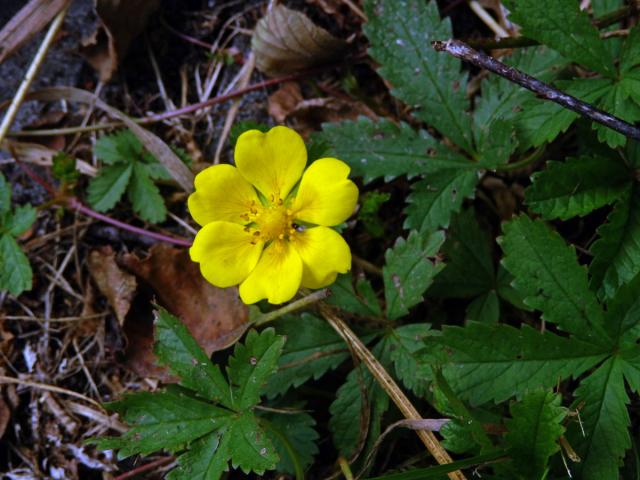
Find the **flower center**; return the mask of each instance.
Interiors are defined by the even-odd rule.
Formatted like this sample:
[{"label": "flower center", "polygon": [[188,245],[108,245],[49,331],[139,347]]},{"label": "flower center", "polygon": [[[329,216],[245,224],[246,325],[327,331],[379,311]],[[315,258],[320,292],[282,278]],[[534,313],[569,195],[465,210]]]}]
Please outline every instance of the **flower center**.
[{"label": "flower center", "polygon": [[248,215],[254,225],[246,228],[253,230],[253,235],[255,238],[266,242],[278,240],[290,240],[295,236],[296,230],[294,222],[293,211],[280,201],[274,204],[268,206],[256,205],[252,207]]}]

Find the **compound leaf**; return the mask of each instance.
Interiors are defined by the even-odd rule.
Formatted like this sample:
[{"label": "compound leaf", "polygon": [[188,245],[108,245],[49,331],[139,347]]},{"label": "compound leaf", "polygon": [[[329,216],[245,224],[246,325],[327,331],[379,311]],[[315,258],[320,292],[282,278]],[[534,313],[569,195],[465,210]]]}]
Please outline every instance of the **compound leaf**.
[{"label": "compound leaf", "polygon": [[87,191],[88,195],[88,200],[92,207],[97,210],[103,212],[112,208],[119,200],[127,187],[134,168],[131,164],[119,163],[104,167],[98,171],[98,175],[91,180]]},{"label": "compound leaf", "polygon": [[23,291],[31,289],[33,273],[28,259],[14,238],[8,234],[0,234],[0,291],[4,290],[9,292],[16,296],[20,295]]},{"label": "compound leaf", "polygon": [[162,197],[157,187],[150,178],[149,173],[145,165],[140,162],[134,162],[133,168],[127,190],[128,198],[132,205],[134,211],[144,220],[154,223],[158,223],[166,220],[166,208]]}]

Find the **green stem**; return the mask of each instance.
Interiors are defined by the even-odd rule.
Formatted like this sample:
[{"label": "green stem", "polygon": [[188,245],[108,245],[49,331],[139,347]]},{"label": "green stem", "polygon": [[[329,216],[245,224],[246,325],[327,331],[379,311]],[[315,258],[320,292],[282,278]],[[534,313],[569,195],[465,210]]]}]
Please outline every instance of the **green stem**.
[{"label": "green stem", "polygon": [[345,480],[354,480],[354,477],[349,465],[348,460],[341,456],[338,459],[338,463],[343,474],[345,478]]},{"label": "green stem", "polygon": [[287,314],[307,307],[310,305],[326,298],[330,295],[330,291],[327,289],[323,289],[305,296],[278,309],[265,314],[259,315],[254,322],[254,326],[259,326],[277,319]]},{"label": "green stem", "polygon": [[527,157],[523,159],[516,162],[511,163],[496,167],[496,171],[503,172],[515,171],[523,168],[535,162],[541,158],[544,152],[544,147],[540,147]]}]

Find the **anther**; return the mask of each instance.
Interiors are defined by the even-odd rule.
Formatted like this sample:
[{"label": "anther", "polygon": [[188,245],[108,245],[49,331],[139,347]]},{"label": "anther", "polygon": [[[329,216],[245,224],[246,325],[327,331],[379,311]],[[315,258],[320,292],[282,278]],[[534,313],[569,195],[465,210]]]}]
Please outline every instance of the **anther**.
[{"label": "anther", "polygon": [[253,236],[258,237],[260,236],[260,231],[255,231],[253,234]]},{"label": "anther", "polygon": [[280,239],[278,240],[283,240],[284,238],[284,234],[280,233],[282,234],[279,234],[278,238]]},{"label": "anther", "polygon": [[283,200],[280,198],[279,197],[277,203],[279,206],[283,205]]},{"label": "anther", "polygon": [[245,226],[244,229],[245,232],[250,232],[250,228],[249,226]]}]

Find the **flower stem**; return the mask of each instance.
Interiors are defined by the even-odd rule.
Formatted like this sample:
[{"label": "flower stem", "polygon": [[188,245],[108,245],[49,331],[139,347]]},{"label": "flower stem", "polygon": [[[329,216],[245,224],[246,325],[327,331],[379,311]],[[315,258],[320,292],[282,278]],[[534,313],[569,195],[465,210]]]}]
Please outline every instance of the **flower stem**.
[{"label": "flower stem", "polygon": [[322,289],[305,296],[278,309],[268,313],[258,316],[254,323],[255,326],[260,326],[281,317],[286,314],[299,310],[326,298],[330,295],[330,289]]},{"label": "flower stem", "polygon": [[162,234],[154,232],[119,221],[108,216],[95,211],[84,205],[74,197],[72,197],[67,200],[67,205],[71,208],[85,215],[115,226],[121,229],[144,236],[176,245],[188,247],[192,246],[192,241]]}]

